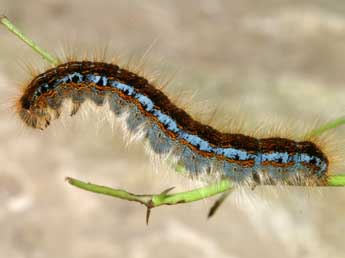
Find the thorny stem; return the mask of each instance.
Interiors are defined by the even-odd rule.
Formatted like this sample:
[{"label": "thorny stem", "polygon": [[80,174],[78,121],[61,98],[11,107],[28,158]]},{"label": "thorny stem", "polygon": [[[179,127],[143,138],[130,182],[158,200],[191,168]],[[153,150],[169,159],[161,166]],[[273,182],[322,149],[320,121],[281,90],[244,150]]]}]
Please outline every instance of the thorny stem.
[{"label": "thorny stem", "polygon": [[[164,205],[172,205],[193,202],[208,198],[218,194],[223,193],[210,210],[208,217],[213,215],[214,213],[224,201],[229,194],[233,184],[227,179],[222,180],[217,183],[209,185],[205,187],[189,191],[172,194],[168,194],[173,188],[168,189],[159,194],[148,194],[140,195],[131,193],[124,190],[107,187],[81,181],[80,180],[69,177],[65,179],[72,185],[84,190],[117,198],[129,201],[139,202],[147,207],[146,221],[148,224],[151,209],[157,207]],[[10,31],[23,41],[42,57],[44,59],[53,65],[57,64],[58,60],[47,52],[42,49],[29,38],[24,35],[5,15],[0,16],[0,22]],[[307,134],[307,136],[318,136],[327,131],[345,124],[345,116],[331,121],[316,129]],[[345,175],[335,175],[329,177],[328,186],[345,186]]]},{"label": "thorny stem", "polygon": [[142,194],[144,195],[135,194],[119,189],[115,189],[105,186],[97,185],[92,183],[80,181],[80,180],[68,177],[66,179],[68,183],[79,188],[96,193],[110,196],[122,199],[124,200],[137,202],[146,206],[148,210],[146,220],[148,224],[151,209],[157,207],[164,205],[173,205],[192,202],[198,201],[221,193],[229,191],[232,187],[232,183],[228,180],[223,180],[218,183],[210,185],[206,187],[196,189],[189,191],[172,194],[168,194],[173,188],[168,189],[159,194]]},{"label": "thorny stem", "polygon": [[[74,186],[88,191],[113,197],[129,201],[137,202],[146,206],[147,210],[146,222],[148,223],[151,209],[157,207],[164,205],[173,205],[198,201],[204,199],[223,193],[211,208],[208,214],[208,218],[212,217],[231,192],[233,184],[227,179],[222,180],[217,183],[189,191],[172,194],[168,194],[173,188],[168,189],[159,194],[134,194],[121,189],[109,188],[111,187],[97,185],[89,182],[84,182],[77,179],[67,177],[66,179],[68,183]],[[338,187],[345,187],[345,175],[334,175],[329,177],[327,186]]]}]

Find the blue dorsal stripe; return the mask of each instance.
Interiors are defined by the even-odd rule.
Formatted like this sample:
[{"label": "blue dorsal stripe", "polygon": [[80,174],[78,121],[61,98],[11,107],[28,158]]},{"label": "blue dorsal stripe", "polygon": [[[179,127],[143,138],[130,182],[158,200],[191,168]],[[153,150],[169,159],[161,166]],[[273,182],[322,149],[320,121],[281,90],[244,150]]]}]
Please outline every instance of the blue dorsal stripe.
[{"label": "blue dorsal stripe", "polygon": [[273,153],[263,154],[262,157],[262,161],[274,161],[278,162],[287,163],[293,161],[293,156],[290,155],[286,152],[281,153],[279,152],[271,152]]},{"label": "blue dorsal stripe", "polygon": [[35,94],[38,96],[48,90],[57,87],[61,84],[73,82],[91,82],[96,84],[100,82],[101,86],[109,86],[117,89],[129,96],[132,96],[139,101],[145,110],[153,115],[164,125],[166,129],[176,134],[177,138],[187,141],[188,143],[202,151],[211,153],[231,159],[243,161],[248,160],[255,160],[255,167],[259,168],[261,163],[265,161],[270,161],[282,163],[287,163],[293,161],[297,163],[303,162],[308,163],[312,162],[316,165],[322,168],[320,173],[327,170],[327,164],[319,158],[305,153],[299,153],[292,155],[286,152],[258,153],[255,154],[249,153],[247,151],[229,147],[225,148],[212,146],[209,142],[201,138],[197,135],[188,133],[179,127],[176,121],[156,107],[153,101],[148,97],[140,93],[138,93],[134,87],[115,80],[111,80],[106,76],[91,74],[82,75],[81,73],[76,72],[67,75],[62,78],[57,80],[50,85],[46,84],[46,83],[37,88]]},{"label": "blue dorsal stripe", "polygon": [[101,76],[97,75],[90,74],[86,75],[86,81],[88,82],[92,82],[96,84],[98,83],[101,78]]},{"label": "blue dorsal stripe", "polygon": [[181,130],[178,127],[176,122],[169,116],[163,113],[159,110],[155,109],[153,109],[153,115],[155,115],[162,124],[166,126],[167,129],[175,133],[177,133]]},{"label": "blue dorsal stripe", "polygon": [[142,104],[146,111],[152,111],[154,107],[154,104],[153,103],[148,97],[141,94],[137,94],[136,93],[135,98],[139,100],[138,101]]}]

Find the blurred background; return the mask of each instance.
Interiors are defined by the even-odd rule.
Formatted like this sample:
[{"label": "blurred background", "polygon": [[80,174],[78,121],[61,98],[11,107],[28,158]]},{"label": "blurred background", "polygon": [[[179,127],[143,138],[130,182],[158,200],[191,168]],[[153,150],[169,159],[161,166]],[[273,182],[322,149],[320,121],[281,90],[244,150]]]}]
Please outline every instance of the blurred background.
[{"label": "blurred background", "polygon": [[[9,108],[13,91],[26,78],[22,63],[45,64],[36,54],[1,26],[0,32],[0,224],[0,257],[16,258],[27,257],[73,258],[114,257],[146,258],[153,257],[215,257],[219,258],[282,257],[345,257],[345,190],[341,188],[306,189],[295,187],[279,190],[268,187],[257,187],[255,191],[244,190],[233,193],[211,221],[205,218],[213,200],[184,205],[165,207],[153,210],[150,225],[145,226],[145,208],[136,204],[97,195],[73,188],[64,181],[66,175],[100,184],[123,188],[138,193],[156,193],[175,185],[178,192],[194,187],[192,183],[173,174],[154,172],[154,166],[144,154],[143,144],[125,145],[121,132],[114,131],[94,113],[86,116],[78,114],[79,119],[66,118],[63,122],[55,122],[44,132],[26,129]],[[144,52],[152,45],[148,67],[156,71],[162,64],[163,76],[175,74],[167,92],[188,91],[180,98],[188,103],[190,96],[197,92],[196,101],[219,107],[216,120],[220,121],[243,112],[250,121],[260,124],[273,117],[309,126],[317,120],[326,121],[344,114],[345,74],[345,2],[338,0],[289,1],[179,0],[175,1],[75,0],[68,1],[48,0],[0,0],[0,13],[4,13],[29,36],[50,52],[57,53],[65,44],[82,49],[97,49],[107,46],[124,57]],[[339,141],[345,136],[345,129],[336,129]]]}]

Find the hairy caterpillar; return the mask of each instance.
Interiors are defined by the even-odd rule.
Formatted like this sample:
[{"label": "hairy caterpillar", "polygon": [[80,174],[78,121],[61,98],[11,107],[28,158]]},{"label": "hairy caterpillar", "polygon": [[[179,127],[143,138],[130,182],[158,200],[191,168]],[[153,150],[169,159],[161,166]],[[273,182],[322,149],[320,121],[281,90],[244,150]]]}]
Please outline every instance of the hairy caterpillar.
[{"label": "hairy caterpillar", "polygon": [[118,65],[110,63],[86,61],[68,61],[38,75],[24,88],[23,93],[17,102],[17,112],[22,120],[29,126],[34,128],[43,129],[50,125],[51,121],[59,117],[64,99],[71,99],[73,105],[71,116],[77,112],[84,101],[89,100],[100,106],[108,102],[110,109],[114,114],[119,115],[129,112],[125,122],[129,132],[135,133],[142,129],[154,153],[161,155],[172,155],[184,166],[190,175],[199,175],[214,172],[237,183],[260,184],[326,185],[329,167],[329,160],[323,151],[312,141],[295,141],[290,139],[276,137],[259,139],[242,134],[223,133],[209,126],[196,121],[182,109],[178,107],[162,92],[146,79],[126,69],[122,69]]}]

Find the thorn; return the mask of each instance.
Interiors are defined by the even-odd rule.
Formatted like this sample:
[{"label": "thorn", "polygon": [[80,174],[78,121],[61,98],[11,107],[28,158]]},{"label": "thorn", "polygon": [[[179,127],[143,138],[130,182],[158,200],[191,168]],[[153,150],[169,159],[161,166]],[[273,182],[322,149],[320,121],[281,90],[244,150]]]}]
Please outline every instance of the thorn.
[{"label": "thorn", "polygon": [[224,193],[218,198],[210,209],[207,217],[208,219],[212,217],[219,208],[221,205],[225,200],[231,192],[232,191],[228,191]]},{"label": "thorn", "polygon": [[159,195],[164,195],[162,196],[167,195],[167,193],[168,193],[174,189],[176,187],[171,187],[161,192]]},{"label": "thorn", "polygon": [[149,223],[149,219],[151,214],[151,207],[148,206],[147,208],[146,217],[146,224],[148,227]]},{"label": "thorn", "polygon": [[213,216],[220,205],[218,201],[218,199],[212,206],[209,211],[207,217],[209,219]]},{"label": "thorn", "polygon": [[[152,200],[151,200],[145,204],[147,208],[146,215],[146,225],[150,224],[149,223],[149,221],[151,213],[151,209],[155,207],[153,204]],[[164,196],[175,188],[176,187],[171,187],[163,191],[158,195],[163,196]]]}]

